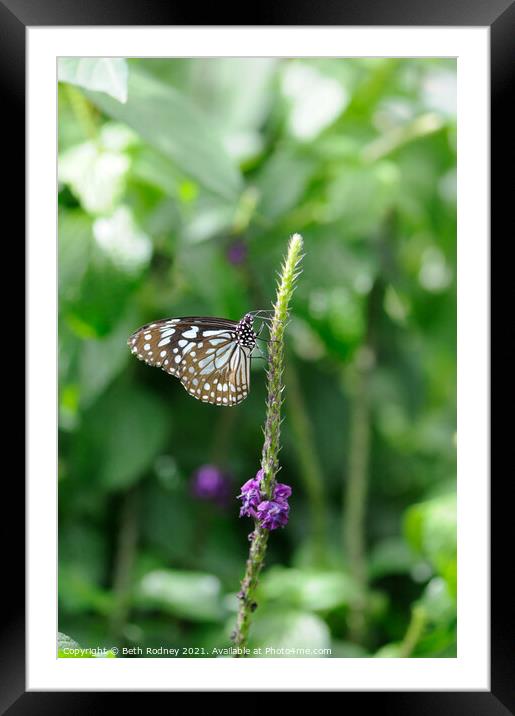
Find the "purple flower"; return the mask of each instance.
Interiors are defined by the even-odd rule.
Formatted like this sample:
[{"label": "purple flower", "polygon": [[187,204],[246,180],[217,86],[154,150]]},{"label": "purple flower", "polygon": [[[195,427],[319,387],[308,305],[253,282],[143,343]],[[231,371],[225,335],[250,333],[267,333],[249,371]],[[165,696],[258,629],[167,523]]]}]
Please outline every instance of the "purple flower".
[{"label": "purple flower", "polygon": [[289,510],[289,506],[287,502],[282,500],[274,501],[264,501],[259,504],[257,510],[257,517],[262,527],[269,530],[273,530],[279,527],[284,527],[288,522]]},{"label": "purple flower", "polygon": [[291,487],[285,484],[279,483],[275,486],[273,500],[263,500],[264,495],[261,491],[261,481],[263,477],[263,471],[261,468],[254,478],[250,479],[242,486],[240,495],[238,495],[238,499],[242,499],[242,505],[240,511],[240,517],[245,516],[253,517],[259,521],[260,526],[266,529],[272,530],[286,525],[288,521],[289,510],[288,499],[292,493]]},{"label": "purple flower", "polygon": [[226,254],[228,262],[234,265],[240,265],[244,263],[247,257],[248,250],[245,242],[241,239],[236,239],[228,246]]},{"label": "purple flower", "polygon": [[230,481],[228,475],[222,471],[215,465],[206,464],[197,469],[193,474],[191,484],[193,493],[199,500],[211,501],[223,506],[227,504],[230,493]]},{"label": "purple flower", "polygon": [[274,492],[274,500],[279,501],[287,501],[292,494],[292,490],[290,486],[281,483],[277,483]]},{"label": "purple flower", "polygon": [[260,484],[263,473],[261,469],[256,475],[256,477],[249,480],[242,486],[240,495],[238,495],[238,499],[242,498],[242,505],[240,511],[240,517],[245,516],[256,517],[256,509],[262,498],[260,490]]}]

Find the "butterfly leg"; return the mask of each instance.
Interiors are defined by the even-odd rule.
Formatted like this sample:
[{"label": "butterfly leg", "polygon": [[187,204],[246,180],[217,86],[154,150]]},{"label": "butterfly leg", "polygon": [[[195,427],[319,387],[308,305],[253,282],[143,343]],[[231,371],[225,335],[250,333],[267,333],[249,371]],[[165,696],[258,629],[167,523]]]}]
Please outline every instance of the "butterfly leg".
[{"label": "butterfly leg", "polygon": [[[256,348],[257,348],[260,354],[260,355],[255,356],[251,356],[251,358],[258,359],[262,359],[267,360],[268,358],[268,356],[264,353],[263,352],[260,346],[256,344],[255,347]],[[259,340],[263,340],[265,339],[261,339]]]}]

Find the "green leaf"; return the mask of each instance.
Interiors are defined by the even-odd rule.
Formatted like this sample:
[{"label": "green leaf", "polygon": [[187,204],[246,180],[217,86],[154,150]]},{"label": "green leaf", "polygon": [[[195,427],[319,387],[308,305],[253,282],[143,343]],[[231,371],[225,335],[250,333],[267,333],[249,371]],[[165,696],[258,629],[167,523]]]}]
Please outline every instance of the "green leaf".
[{"label": "green leaf", "polygon": [[236,199],[242,188],[242,179],[239,171],[226,152],[219,137],[213,131],[210,123],[187,99],[174,88],[159,81],[135,66],[131,69],[127,103],[122,105],[104,94],[87,91],[87,96],[106,114],[128,125],[153,147],[170,159],[189,176],[199,181],[204,187],[229,200]]},{"label": "green leaf", "polygon": [[[89,520],[81,519],[76,515],[74,520],[66,524],[62,518],[59,533],[59,573],[58,588],[61,607],[69,614],[76,615],[93,611],[104,614],[108,613],[111,607],[112,595],[103,585],[106,571],[108,567],[108,548],[106,536],[97,530]],[[84,505],[84,496],[76,498]]]},{"label": "green leaf", "polygon": [[237,130],[259,130],[266,119],[270,110],[274,72],[281,61],[276,58],[219,58],[214,64],[210,58],[193,61],[191,68],[192,79],[190,91],[196,104],[205,110],[213,122],[229,136]]},{"label": "green leaf", "polygon": [[61,565],[59,571],[59,595],[61,607],[69,614],[77,614],[93,612],[106,615],[111,612],[113,604],[112,594],[91,581],[76,564],[67,563]]},{"label": "green leaf", "polygon": [[427,624],[414,650],[414,656],[421,657],[427,656],[450,657],[456,656],[457,640],[457,621],[455,596],[451,594],[447,582],[442,578],[436,577],[430,580],[421,597],[416,603],[414,609],[421,610],[425,617]]},{"label": "green leaf", "polygon": [[96,219],[93,225],[93,233],[97,244],[104,256],[108,258],[117,269],[129,275],[136,275],[148,266],[152,253],[152,243],[150,239],[140,228],[135,221],[131,210],[126,206],[120,206],[109,216]]},{"label": "green leaf", "polygon": [[181,184],[185,178],[172,161],[146,144],[142,144],[137,149],[133,150],[131,172],[134,177],[147,183],[163,192],[169,197],[179,197]]},{"label": "green leaf", "polygon": [[[85,338],[98,338],[108,335],[119,322],[120,316],[124,314],[129,299],[139,282],[142,273],[147,266],[153,250],[151,240],[137,225],[129,208],[120,205],[111,216],[98,218],[92,223],[86,220],[79,223],[80,233],[75,234],[75,222],[65,219],[62,223],[60,250],[66,261],[64,270],[60,272],[60,282],[63,294],[67,299],[64,315],[70,328],[79,336]],[[72,262],[75,256],[86,262],[77,265]]]},{"label": "green leaf", "polygon": [[320,654],[317,650],[330,649],[330,637],[329,630],[324,621],[315,615],[308,612],[292,610],[274,610],[274,612],[258,613],[253,624],[249,648],[254,649],[261,648],[261,653],[254,655],[269,658],[286,657],[308,658],[330,656],[330,654]]},{"label": "green leaf", "polygon": [[[168,490],[159,485],[154,480],[145,485],[143,506],[142,510],[145,515],[145,519],[142,525],[142,534],[146,544],[157,550],[170,564],[182,560],[184,545],[194,543],[197,526],[195,519],[194,506],[188,494],[183,490],[179,489]],[[148,566],[145,572],[158,565],[153,564]],[[159,470],[158,466],[153,466]]]},{"label": "green leaf", "polygon": [[404,527],[407,540],[416,551],[427,557],[439,575],[445,579],[452,595],[456,596],[457,568],[457,537],[456,514],[456,496],[451,494],[412,506],[405,513]]},{"label": "green leaf", "polygon": [[312,175],[315,167],[314,163],[307,158],[298,156],[286,151],[276,153],[268,160],[255,180],[255,185],[259,191],[260,197],[258,211],[269,219],[276,219],[292,209],[300,200],[306,189],[308,182]]},{"label": "green leaf", "polygon": [[431,621],[438,624],[447,625],[453,622],[456,617],[456,605],[454,600],[451,596],[446,581],[441,578],[433,578],[426,587],[422,596],[418,602],[419,605],[424,608],[426,614]]},{"label": "green leaf", "polygon": [[298,139],[307,142],[312,141],[316,136],[333,122],[344,109],[349,100],[347,90],[344,84],[320,72],[309,63],[302,60],[293,60],[283,65],[282,80],[282,93],[288,98],[290,106],[288,121],[290,133]]},{"label": "green leaf", "polygon": [[345,286],[341,285],[337,287],[320,288],[312,291],[310,297],[311,327],[328,349],[343,358],[350,356],[362,340],[365,330],[365,306],[363,298]]},{"label": "green leaf", "polygon": [[401,647],[401,643],[391,643],[385,645],[378,650],[374,655],[375,658],[400,658],[402,654]]},{"label": "green leaf", "polygon": [[125,400],[120,399],[115,402],[101,404],[107,421],[102,425],[110,427],[106,430],[106,451],[105,460],[100,468],[101,481],[111,489],[119,489],[134,483],[148,467],[164,444],[168,431],[169,418],[164,404],[149,393],[138,390],[132,390]]},{"label": "green leaf", "polygon": [[151,393],[141,388],[115,384],[84,414],[83,441],[77,448],[78,468],[85,479],[96,479],[106,490],[119,490],[134,484],[149,467],[155,457],[163,447],[169,432],[170,412],[162,401]]},{"label": "green leaf", "polygon": [[122,195],[124,188],[125,179],[129,166],[129,159],[122,154],[104,151],[93,142],[88,142],[71,148],[61,156],[59,163],[59,181],[69,185],[71,189],[85,210],[91,214],[100,214],[113,210]]},{"label": "green leaf", "polygon": [[79,359],[80,400],[81,408],[87,408],[109,384],[128,362],[130,355],[126,343],[127,338],[136,325],[133,318],[123,320],[117,325],[110,335],[102,339],[84,340]]},{"label": "green leaf", "polygon": [[416,552],[421,553],[423,550],[423,528],[425,512],[422,504],[417,504],[410,507],[406,512],[404,518],[404,531],[407,541]]},{"label": "green leaf", "polygon": [[359,595],[359,590],[351,578],[341,572],[288,569],[280,567],[273,567],[263,576],[260,586],[260,594],[268,601],[276,601],[303,609],[316,611],[333,609],[339,606],[347,605]]},{"label": "green leaf", "polygon": [[58,58],[58,80],[79,86],[85,89],[98,91],[107,94],[123,104],[127,101],[128,83],[128,72],[127,61],[122,58]]},{"label": "green leaf", "polygon": [[389,210],[396,202],[399,191],[400,173],[396,164],[385,160],[370,167],[350,163],[342,167],[328,187],[327,194],[327,216],[334,220],[340,217],[344,220],[344,230],[346,235],[373,235]]},{"label": "green leaf", "polygon": [[192,217],[186,224],[182,232],[182,240],[190,244],[194,244],[202,242],[212,238],[217,235],[227,235],[230,231],[235,219],[235,212],[234,207],[226,203],[221,203],[217,198],[208,195],[201,198],[197,203],[195,207],[195,213]]},{"label": "green leaf", "polygon": [[60,300],[66,302],[72,302],[80,298],[80,286],[87,268],[92,248],[92,224],[91,219],[79,210],[59,212],[59,242],[58,246],[59,260],[59,292]]},{"label": "green leaf", "polygon": [[220,599],[221,593],[221,586],[217,577],[208,574],[193,572],[183,572],[169,569],[153,570],[142,577],[139,585],[137,598],[139,605],[151,608],[159,607],[176,616],[196,621],[218,621],[223,615]]},{"label": "green leaf", "polygon": [[[106,569],[108,568],[109,550],[107,535],[97,530],[95,525],[91,524],[89,520],[81,519],[77,517],[69,522],[61,521],[59,536],[59,553],[61,565],[65,566],[69,565],[73,567],[75,574],[79,574],[85,581],[99,585],[103,581]],[[81,504],[85,503],[83,498]]]},{"label": "green leaf", "polygon": [[201,299],[206,307],[207,315],[220,315],[237,319],[247,310],[248,300],[246,293],[244,280],[239,272],[227,269],[227,262],[218,245],[214,242],[204,242],[181,246],[177,253],[177,260],[180,267],[181,277],[191,293]]}]

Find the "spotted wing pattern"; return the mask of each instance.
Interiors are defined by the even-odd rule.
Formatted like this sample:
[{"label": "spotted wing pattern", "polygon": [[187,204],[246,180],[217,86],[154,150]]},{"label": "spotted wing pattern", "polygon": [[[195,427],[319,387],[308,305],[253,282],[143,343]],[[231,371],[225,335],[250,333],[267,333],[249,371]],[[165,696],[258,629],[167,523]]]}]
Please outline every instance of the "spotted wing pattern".
[{"label": "spotted wing pattern", "polygon": [[253,347],[241,344],[238,334],[238,323],[229,319],[192,317],[183,317],[158,321],[146,325],[134,332],[127,340],[133,354],[149,365],[159,367],[179,379],[189,394],[201,401],[223,406],[233,406],[243,401],[248,395],[250,380],[250,357]]}]

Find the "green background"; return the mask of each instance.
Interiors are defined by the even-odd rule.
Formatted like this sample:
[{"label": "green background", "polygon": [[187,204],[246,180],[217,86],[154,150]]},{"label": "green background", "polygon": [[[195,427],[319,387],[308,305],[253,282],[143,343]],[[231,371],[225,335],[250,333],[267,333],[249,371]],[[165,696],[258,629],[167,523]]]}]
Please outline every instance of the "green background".
[{"label": "green background", "polygon": [[[59,629],[83,647],[204,647],[229,647],[252,522],[238,517],[238,488],[259,469],[265,396],[264,360],[253,360],[250,397],[230,410],[191,400],[178,381],[135,360],[126,346],[127,335],[147,321],[182,315],[217,315],[238,320],[246,311],[271,306],[277,271],[291,233],[303,234],[306,253],[287,331],[287,364],[280,480],[292,485],[290,524],[272,534],[251,634],[253,647],[330,649],[333,657],[453,657],[456,652],[455,386],[456,382],[456,133],[454,60],[356,59],[59,60],[59,86]],[[231,498],[225,507],[195,497],[190,485],[194,472],[205,463],[217,466],[230,480]]]}]

